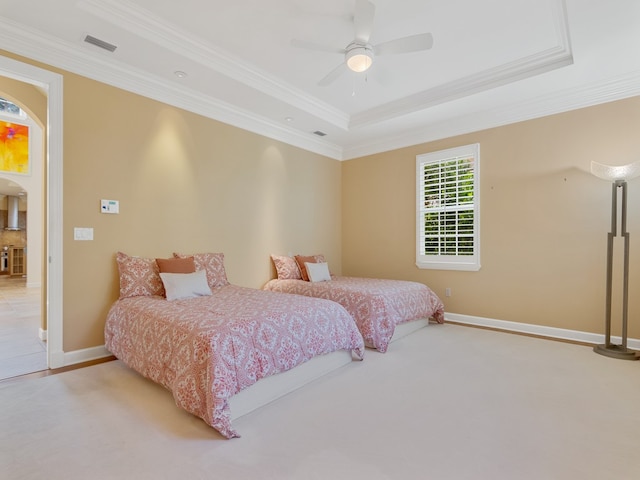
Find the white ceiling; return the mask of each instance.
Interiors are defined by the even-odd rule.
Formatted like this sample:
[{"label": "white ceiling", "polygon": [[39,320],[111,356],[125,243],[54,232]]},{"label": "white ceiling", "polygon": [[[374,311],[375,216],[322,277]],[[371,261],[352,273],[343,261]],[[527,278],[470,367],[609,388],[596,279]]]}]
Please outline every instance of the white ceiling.
[{"label": "white ceiling", "polygon": [[[307,50],[291,46],[293,38],[339,50],[352,41],[355,0],[34,0],[28,1],[0,0],[0,48],[340,160],[374,153],[640,94],[640,0],[374,0],[376,11],[372,44],[430,31],[435,41],[432,49],[424,52],[379,56],[366,74],[346,73],[329,86],[320,87],[317,82],[344,60],[341,54]],[[87,34],[117,46],[113,54],[83,41]],[[186,78],[177,78],[175,70],[187,73]],[[315,136],[314,131],[327,133],[324,137]]]}]

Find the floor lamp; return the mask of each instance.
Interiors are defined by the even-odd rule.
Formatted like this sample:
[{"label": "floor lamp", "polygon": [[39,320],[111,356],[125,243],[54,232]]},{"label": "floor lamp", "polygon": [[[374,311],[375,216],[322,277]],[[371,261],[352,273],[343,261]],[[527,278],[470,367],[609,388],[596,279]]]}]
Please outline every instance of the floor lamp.
[{"label": "floor lamp", "polygon": [[[640,162],[622,166],[610,166],[591,162],[591,173],[598,177],[612,182],[611,230],[608,234],[607,253],[606,311],[605,330],[605,343],[594,347],[596,353],[618,359],[636,360],[640,358],[639,353],[627,348],[628,293],[629,267],[629,235],[626,224],[627,216],[627,181],[640,175]],[[612,298],[613,258],[614,237],[618,236],[618,231],[623,239],[624,245],[622,306],[622,343],[619,345],[611,343]],[[620,230],[618,230],[618,203],[621,203],[620,222]]]}]

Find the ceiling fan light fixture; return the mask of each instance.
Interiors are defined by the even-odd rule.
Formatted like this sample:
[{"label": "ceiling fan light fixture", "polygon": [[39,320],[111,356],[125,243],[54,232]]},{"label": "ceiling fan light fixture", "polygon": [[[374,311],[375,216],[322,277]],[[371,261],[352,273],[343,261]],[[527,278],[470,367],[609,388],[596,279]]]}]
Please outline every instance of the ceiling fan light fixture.
[{"label": "ceiling fan light fixture", "polygon": [[346,63],[350,70],[359,73],[363,72],[369,69],[373,62],[373,50],[367,46],[358,45],[349,49],[346,53]]}]

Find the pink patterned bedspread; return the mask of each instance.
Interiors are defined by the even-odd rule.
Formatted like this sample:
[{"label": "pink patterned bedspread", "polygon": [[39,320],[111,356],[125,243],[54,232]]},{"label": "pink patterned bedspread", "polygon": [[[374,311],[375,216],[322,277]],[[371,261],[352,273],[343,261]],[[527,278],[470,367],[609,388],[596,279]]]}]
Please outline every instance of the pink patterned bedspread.
[{"label": "pink patterned bedspread", "polygon": [[390,340],[394,333],[396,325],[418,319],[432,318],[439,323],[444,323],[444,305],[438,296],[424,284],[409,281],[351,277],[332,276],[332,280],[323,282],[310,282],[302,280],[283,280],[275,279],[267,282],[263,288],[267,290],[308,296],[332,300],[341,304],[354,317],[368,347],[372,347],[383,353],[387,350]]},{"label": "pink patterned bedspread", "polygon": [[214,289],[213,295],[181,300],[169,301],[159,296],[143,296],[120,299],[114,303],[108,314],[105,327],[105,343],[108,350],[130,367],[146,377],[162,385],[171,391],[178,406],[201,418],[227,438],[239,436],[231,425],[228,401],[230,397],[264,377],[288,370],[317,356],[340,350],[350,350],[362,359],[364,351],[364,342],[352,318],[343,307],[332,302],[229,285]]}]

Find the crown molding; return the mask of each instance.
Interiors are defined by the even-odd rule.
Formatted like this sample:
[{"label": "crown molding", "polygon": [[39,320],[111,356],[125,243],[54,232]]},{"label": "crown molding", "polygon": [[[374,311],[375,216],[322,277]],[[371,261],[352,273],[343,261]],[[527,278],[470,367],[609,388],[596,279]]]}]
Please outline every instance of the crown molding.
[{"label": "crown molding", "polygon": [[569,65],[573,62],[568,31],[568,25],[564,0],[554,0],[552,6],[557,45],[544,51],[448,84],[421,92],[352,116],[306,94],[293,86],[262,71],[221,49],[210,46],[194,36],[146,10],[131,3],[120,0],[79,0],[78,7],[116,26],[148,40],[254,89],[323,120],[344,131],[348,131],[385,121],[526,78]]},{"label": "crown molding", "polygon": [[571,88],[545,95],[536,97],[525,102],[519,102],[506,107],[453,118],[448,121],[408,131],[398,135],[384,137],[375,142],[367,142],[343,148],[343,160],[348,160],[420,144],[520,122],[624,99],[640,95],[640,70],[631,73],[584,85],[580,88]]},{"label": "crown molding", "polygon": [[0,42],[5,50],[110,85],[232,125],[339,161],[342,157],[342,149],[328,141],[317,138],[312,134],[285,128],[271,120],[225,102],[173,84],[163,79],[120,63],[111,59],[107,60],[88,53],[74,46],[21,25],[0,18]]},{"label": "crown molding", "polygon": [[556,45],[552,47],[520,59],[432,88],[368,110],[352,116],[349,126],[350,130],[372,125],[429,108],[524,79],[573,64],[573,58],[568,28],[568,23],[565,4],[564,0],[555,0],[552,5]]},{"label": "crown molding", "polygon": [[[373,139],[341,146],[307,132],[302,132],[213,97],[207,96],[124,64],[104,55],[97,55],[73,43],[65,42],[25,26],[0,17],[0,44],[4,50],[204,116],[336,160],[346,160],[526,120],[630,97],[640,95],[640,71],[539,97],[502,108],[487,110],[397,133],[377,135]],[[141,13],[130,2],[124,3],[111,0],[80,0],[81,5],[112,21],[123,22],[123,28],[136,28],[139,35],[143,24],[146,38],[161,44],[176,42],[175,52],[189,56],[194,55],[204,64],[238,79],[268,95],[281,99],[271,92],[271,88],[283,95],[287,102],[346,131],[378,124],[392,117],[409,113],[534,75],[570,64],[572,58],[563,0],[555,1],[557,45],[545,51],[462,80],[419,93],[407,99],[391,103],[355,116],[349,121],[348,115],[313,99],[242,64],[232,57],[221,53],[150,17],[141,23]]]},{"label": "crown molding", "polygon": [[221,49],[210,45],[202,41],[197,37],[156,16],[152,12],[127,2],[111,0],[79,0],[78,7],[100,18],[105,21],[191,60],[239,82],[247,86],[323,120],[343,130],[347,130],[349,119],[348,114],[328,104],[308,95],[292,85],[274,77],[263,71],[248,64],[241,59]]},{"label": "crown molding", "polygon": [[542,52],[485,71],[420,92],[352,116],[349,128],[354,129],[365,127],[442,104],[524,79],[572,64],[573,60],[572,53],[562,46],[557,46]]}]

